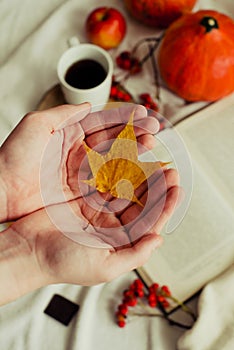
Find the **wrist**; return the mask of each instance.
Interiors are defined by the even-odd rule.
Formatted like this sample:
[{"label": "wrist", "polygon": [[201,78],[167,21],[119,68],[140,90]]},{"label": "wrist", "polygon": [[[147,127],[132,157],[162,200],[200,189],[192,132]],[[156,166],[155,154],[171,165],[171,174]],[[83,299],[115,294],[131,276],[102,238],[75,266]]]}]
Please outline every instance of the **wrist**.
[{"label": "wrist", "polygon": [[8,303],[30,292],[48,284],[46,278],[42,272],[35,253],[29,242],[24,238],[19,235],[16,231],[11,227],[0,233],[0,286],[1,284],[0,293],[0,305]]}]

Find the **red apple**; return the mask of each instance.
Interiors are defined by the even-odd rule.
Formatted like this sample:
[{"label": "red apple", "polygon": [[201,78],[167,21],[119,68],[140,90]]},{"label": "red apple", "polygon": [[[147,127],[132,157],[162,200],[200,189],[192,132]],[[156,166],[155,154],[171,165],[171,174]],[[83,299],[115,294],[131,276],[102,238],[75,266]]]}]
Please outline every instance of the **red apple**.
[{"label": "red apple", "polygon": [[125,35],[126,31],[126,23],[125,19],[121,13],[117,9],[109,7],[100,7],[95,9],[91,12],[86,20],[86,32],[89,39],[91,43],[98,45],[107,50],[113,48],[117,47],[123,39]]}]

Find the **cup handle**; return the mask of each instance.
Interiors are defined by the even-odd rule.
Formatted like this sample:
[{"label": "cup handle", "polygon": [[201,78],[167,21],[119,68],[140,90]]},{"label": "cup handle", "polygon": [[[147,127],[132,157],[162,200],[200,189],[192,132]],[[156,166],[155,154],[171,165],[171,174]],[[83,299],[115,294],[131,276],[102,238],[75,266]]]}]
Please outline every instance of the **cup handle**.
[{"label": "cup handle", "polygon": [[73,47],[79,45],[80,43],[79,39],[75,36],[72,37],[67,40],[67,43],[69,47]]}]

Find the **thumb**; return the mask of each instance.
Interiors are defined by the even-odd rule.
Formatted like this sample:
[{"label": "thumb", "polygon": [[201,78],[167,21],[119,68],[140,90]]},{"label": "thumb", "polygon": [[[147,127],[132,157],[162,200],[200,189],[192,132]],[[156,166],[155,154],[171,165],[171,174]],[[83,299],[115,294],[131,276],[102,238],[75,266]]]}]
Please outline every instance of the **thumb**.
[{"label": "thumb", "polygon": [[128,271],[132,270],[145,264],[150,257],[153,251],[157,248],[162,244],[163,240],[161,236],[156,234],[151,233],[146,235],[145,235],[133,246],[129,248],[124,249],[113,252],[110,258],[112,260],[109,265],[112,269],[114,265],[114,273],[118,276]]},{"label": "thumb", "polygon": [[57,106],[44,111],[38,112],[43,114],[43,118],[47,119],[47,124],[51,132],[52,131],[56,131],[72,125],[79,122],[81,120],[88,114],[89,114],[91,109],[91,106],[88,102],[77,105],[74,105],[68,104]]}]

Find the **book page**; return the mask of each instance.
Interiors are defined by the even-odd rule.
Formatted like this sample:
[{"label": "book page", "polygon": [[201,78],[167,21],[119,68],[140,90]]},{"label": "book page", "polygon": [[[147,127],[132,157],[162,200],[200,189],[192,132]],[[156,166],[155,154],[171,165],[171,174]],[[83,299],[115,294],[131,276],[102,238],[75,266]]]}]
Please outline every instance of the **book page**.
[{"label": "book page", "polygon": [[234,172],[233,152],[234,148],[234,95],[210,106],[205,110],[179,124],[176,129],[181,135],[190,154],[193,172],[193,188],[191,202],[184,218],[178,227],[169,234],[162,233],[164,237],[164,244],[152,256],[148,263],[144,266],[144,270],[149,275],[151,279],[160,283],[169,285],[174,295],[180,299],[185,300],[197,291],[211,279],[220,273],[234,262],[234,202],[233,198],[234,188],[234,182],[233,178]]},{"label": "book page", "polygon": [[[168,235],[162,233],[164,240],[164,244],[154,253],[149,261],[145,266],[148,273],[152,276],[153,280],[170,286],[174,295],[183,300],[187,299],[190,296],[209,280],[221,272],[233,262],[234,252],[234,240],[233,211],[222,198],[218,192],[214,190],[213,186],[207,184],[206,180],[197,169],[194,169],[195,184],[191,203],[185,217],[175,231]],[[222,209],[215,205],[218,201]],[[203,201],[198,200],[203,197]]]},{"label": "book page", "polygon": [[199,167],[205,170],[210,181],[213,181],[229,204],[233,209],[234,179],[234,158],[233,154],[234,150],[234,94],[214,104],[197,114],[186,120],[177,126],[176,129],[183,138],[184,141],[192,158],[199,160]]}]

